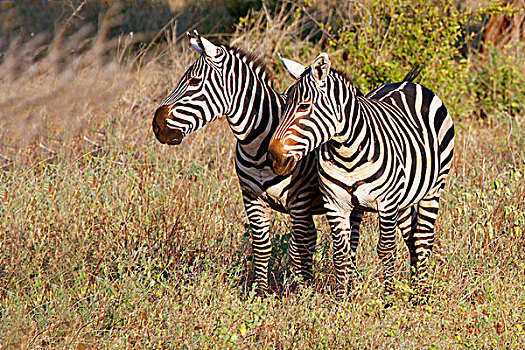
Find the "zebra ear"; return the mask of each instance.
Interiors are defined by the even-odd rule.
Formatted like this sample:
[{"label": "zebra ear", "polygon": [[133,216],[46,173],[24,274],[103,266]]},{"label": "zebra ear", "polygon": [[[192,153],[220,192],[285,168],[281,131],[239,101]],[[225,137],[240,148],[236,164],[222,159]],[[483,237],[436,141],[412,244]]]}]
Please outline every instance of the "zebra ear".
[{"label": "zebra ear", "polygon": [[[198,40],[196,36],[192,33],[191,32],[187,32],[187,35],[190,43],[193,48],[200,54],[204,54],[204,52],[200,45]],[[194,32],[196,32],[195,30]]]},{"label": "zebra ear", "polygon": [[217,46],[198,34],[199,33],[194,29],[193,33],[187,32],[187,34],[190,40],[190,43],[196,51],[202,55],[205,55],[212,58],[216,56],[218,50]]},{"label": "zebra ear", "polygon": [[278,56],[280,61],[284,67],[285,69],[290,75],[293,79],[298,80],[307,68],[307,67],[299,63],[289,59],[283,58],[278,52],[277,54]]},{"label": "zebra ear", "polygon": [[314,61],[311,66],[311,73],[314,78],[318,81],[320,82],[325,80],[328,75],[330,71],[330,67],[331,63],[327,53],[321,53]]}]

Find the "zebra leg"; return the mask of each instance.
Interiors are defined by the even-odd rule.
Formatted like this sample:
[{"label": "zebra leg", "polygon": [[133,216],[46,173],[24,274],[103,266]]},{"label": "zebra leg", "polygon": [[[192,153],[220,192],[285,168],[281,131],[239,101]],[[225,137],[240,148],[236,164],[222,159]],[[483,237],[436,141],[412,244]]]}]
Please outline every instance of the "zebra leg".
[{"label": "zebra leg", "polygon": [[256,289],[257,294],[262,295],[266,294],[268,290],[268,267],[272,248],[269,234],[270,222],[270,217],[267,206],[257,201],[249,201],[245,200],[245,208],[251,228],[252,244],[254,260],[254,265]]},{"label": "zebra leg", "polygon": [[385,292],[387,296],[394,292],[394,282],[393,278],[394,272],[394,264],[396,257],[396,245],[395,236],[398,219],[398,211],[397,207],[390,211],[383,211],[379,213],[380,234],[377,249],[378,254],[383,264],[384,272],[384,278]]},{"label": "zebra leg", "polygon": [[330,225],[333,240],[334,254],[334,264],[336,276],[336,298],[340,300],[344,298],[347,294],[352,266],[353,265],[351,257],[351,237],[350,214],[334,210],[328,209],[327,218]]},{"label": "zebra leg", "polygon": [[415,206],[410,207],[399,213],[398,226],[401,232],[403,238],[408,248],[410,256],[411,276],[411,281],[413,281],[415,276],[417,266],[417,258],[415,252],[413,236],[417,225],[417,211]]},{"label": "zebra leg", "polygon": [[350,228],[351,232],[350,241],[351,256],[350,275],[350,279],[348,289],[350,293],[353,286],[353,282],[357,276],[357,266],[356,261],[357,249],[359,241],[360,234],[359,233],[360,225],[362,221],[363,217],[363,211],[355,209],[353,209],[350,215]]},{"label": "zebra leg", "polygon": [[294,270],[294,274],[304,282],[307,283],[311,281],[313,277],[313,257],[317,240],[317,234],[312,215],[302,212],[291,211],[292,236],[290,241],[289,254]]},{"label": "zebra leg", "polygon": [[412,245],[414,250],[416,271],[415,276],[420,296],[423,300],[427,298],[431,288],[428,284],[428,260],[434,244],[435,239],[434,226],[439,208],[440,188],[436,188],[436,190],[432,191],[419,202],[417,210],[417,225],[414,232]]}]

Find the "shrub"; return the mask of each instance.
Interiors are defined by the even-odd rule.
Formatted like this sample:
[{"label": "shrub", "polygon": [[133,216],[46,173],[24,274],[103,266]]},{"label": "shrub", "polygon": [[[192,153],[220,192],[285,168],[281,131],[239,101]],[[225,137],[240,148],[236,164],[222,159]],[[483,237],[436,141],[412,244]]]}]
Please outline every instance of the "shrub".
[{"label": "shrub", "polygon": [[419,82],[436,92],[440,96],[456,119],[487,114],[500,110],[514,114],[522,112],[524,77],[522,47],[515,47],[514,51],[495,48],[489,50],[486,57],[478,53],[479,40],[488,16],[503,13],[512,16],[519,12],[514,8],[495,2],[483,8],[474,9],[459,6],[453,0],[403,0],[383,1],[377,0],[351,1],[343,5],[336,1],[305,0],[294,6],[287,3],[277,7],[274,14],[262,10],[251,13],[241,19],[233,43],[241,42],[250,49],[261,49],[271,55],[278,51],[285,56],[307,64],[322,51],[327,51],[335,62],[334,67],[346,71],[362,91],[368,91],[382,84],[399,81],[414,64],[418,63],[423,68]]},{"label": "shrub", "polygon": [[524,114],[525,110],[524,100],[525,92],[525,70],[523,67],[523,58],[520,59],[509,47],[503,50],[489,46],[486,51],[487,53],[485,57],[476,57],[475,62],[472,66],[469,85],[479,111],[479,115],[483,118],[496,110],[501,110],[509,113],[512,115]]}]

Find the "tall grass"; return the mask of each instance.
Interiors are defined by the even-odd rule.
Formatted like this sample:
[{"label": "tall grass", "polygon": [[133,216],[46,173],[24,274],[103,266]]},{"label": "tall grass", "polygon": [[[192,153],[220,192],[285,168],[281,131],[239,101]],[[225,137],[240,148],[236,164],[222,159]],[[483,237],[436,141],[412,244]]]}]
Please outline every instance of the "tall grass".
[{"label": "tall grass", "polygon": [[[525,341],[525,207],[525,116],[498,109],[483,121],[468,110],[457,116],[456,158],[437,222],[437,242],[432,261],[432,297],[428,305],[413,307],[407,301],[411,293],[408,282],[408,255],[400,240],[397,267],[397,300],[389,310],[382,307],[381,266],[375,250],[378,228],[374,215],[366,215],[358,254],[360,275],[352,299],[338,304],[333,298],[334,282],[330,233],[324,217],[316,217],[319,234],[313,286],[289,292],[289,263],[286,254],[289,226],[287,217],[276,214],[272,223],[273,243],[271,286],[274,293],[264,300],[255,296],[251,287],[252,266],[249,231],[233,166],[233,136],[222,119],[189,136],[177,148],[159,144],[150,131],[153,112],[196,56],[171,27],[169,47],[152,45],[145,55],[133,56],[119,55],[131,39],[125,36],[111,43],[111,36],[101,36],[101,26],[65,37],[55,57],[47,47],[37,59],[31,58],[39,42],[15,45],[3,58],[1,83],[0,214],[0,348],[68,348],[279,348],[520,348]],[[288,14],[267,6],[272,22],[238,30],[232,40],[243,49],[255,49],[254,41],[270,56],[275,48],[306,48],[294,58],[306,58],[318,52],[311,37],[297,35],[301,22],[288,27]],[[277,65],[276,84],[283,87],[290,81]]]}]

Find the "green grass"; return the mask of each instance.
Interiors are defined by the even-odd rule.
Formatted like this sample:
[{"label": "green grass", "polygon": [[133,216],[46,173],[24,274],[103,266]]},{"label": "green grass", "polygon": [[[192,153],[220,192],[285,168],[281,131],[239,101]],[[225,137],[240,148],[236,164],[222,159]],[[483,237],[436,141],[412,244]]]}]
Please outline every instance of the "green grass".
[{"label": "green grass", "polygon": [[[375,250],[378,232],[377,217],[365,215],[358,254],[359,274],[351,300],[335,302],[331,236],[324,217],[315,217],[319,233],[312,286],[291,291],[290,265],[286,253],[290,228],[288,217],[275,213],[272,228],[274,249],[271,262],[271,295],[263,300],[253,294],[251,241],[234,167],[234,139],[225,120],[220,120],[189,136],[177,148],[159,144],[150,130],[153,111],[175,85],[187,65],[195,59],[194,54],[174,45],[154,58],[146,55],[140,69],[90,63],[90,55],[77,67],[66,53],[63,69],[49,69],[0,79],[0,196],[0,349],[72,348],[77,349],[122,348],[171,348],[175,349],[254,348],[283,349],[413,348],[418,349],[503,348],[520,349],[525,340],[525,115],[510,116],[499,108],[484,120],[476,120],[476,110],[455,115],[457,136],[454,164],[437,221],[437,240],[431,260],[432,295],[427,306],[411,306],[407,251],[400,239],[396,278],[396,300],[391,308],[384,309],[381,279],[381,265]],[[254,33],[246,32],[238,45],[248,45]],[[287,81],[284,72],[277,72],[277,85]],[[272,36],[260,44],[271,51]],[[272,35],[282,30],[273,22]],[[450,106],[450,110],[467,110],[458,106]],[[14,63],[18,73],[23,63]]]},{"label": "green grass", "polygon": [[[423,348],[519,348],[524,341],[525,269],[524,163],[523,130],[514,126],[512,134],[504,121],[490,127],[477,123],[458,128],[455,165],[437,224],[438,238],[432,261],[433,296],[428,306],[412,307],[409,303],[407,252],[401,242],[399,248],[397,301],[391,309],[383,309],[380,263],[374,249],[377,238],[377,221],[373,215],[366,216],[359,253],[360,276],[352,300],[337,304],[333,298],[333,274],[329,231],[323,217],[318,217],[319,236],[314,287],[288,293],[289,275],[285,241],[276,238],[271,280],[275,294],[263,300],[255,296],[251,289],[250,242],[233,163],[233,138],[224,119],[187,138],[178,148],[159,145],[150,132],[150,115],[138,113],[130,121],[126,109],[118,110],[112,116],[121,122],[101,127],[113,130],[99,146],[80,141],[71,149],[58,147],[51,156],[36,149],[32,161],[24,164],[20,155],[0,177],[0,206],[1,346],[5,348],[67,347],[118,348],[138,347],[199,348],[348,348],[406,347]],[[288,218],[276,214],[273,228],[276,236],[289,233]],[[143,76],[135,76],[138,89],[159,77],[152,72],[145,82]],[[153,112],[155,102],[143,107]]]}]

